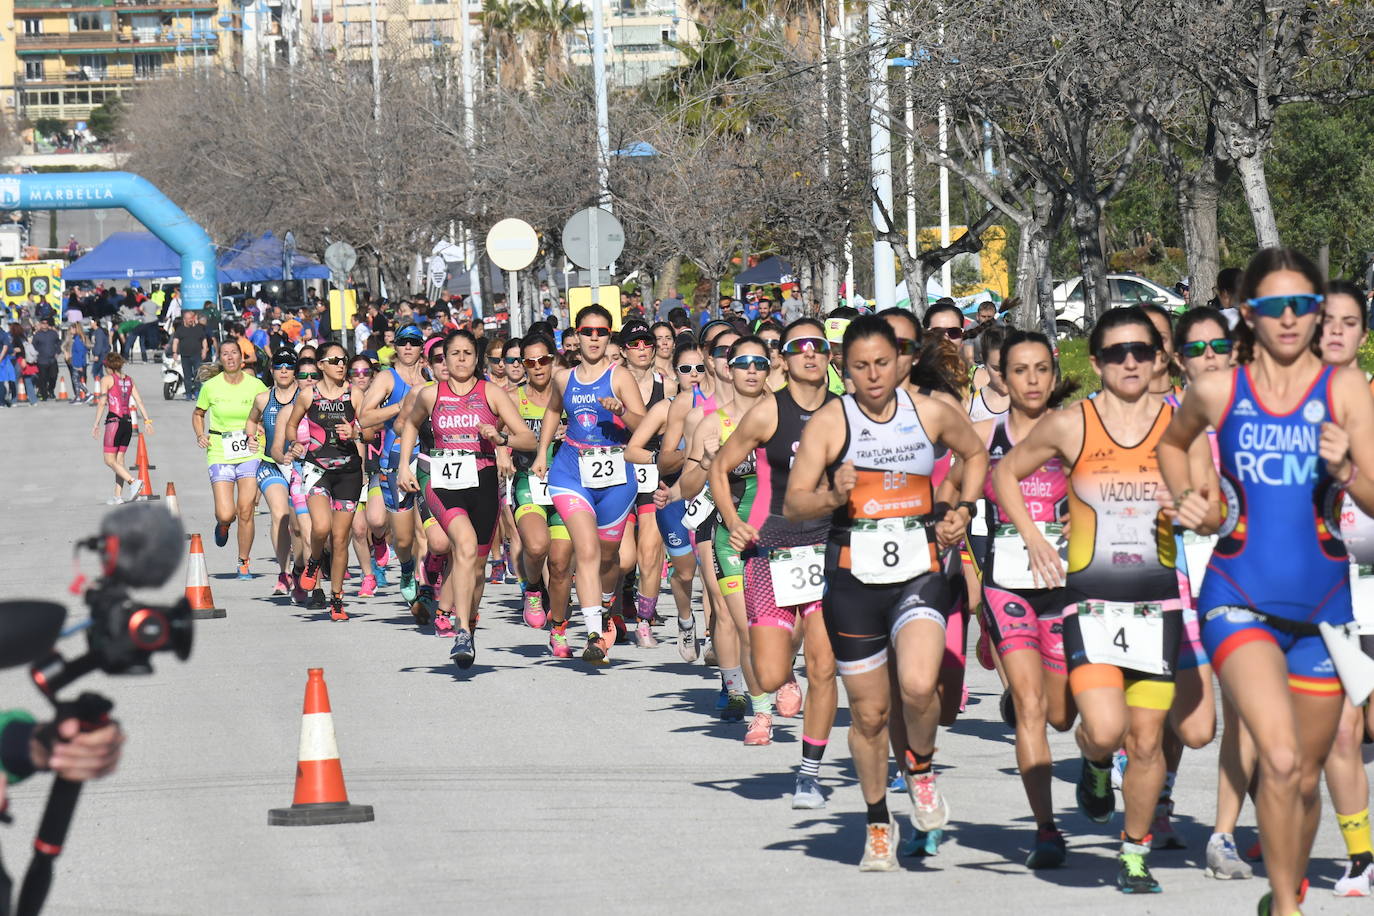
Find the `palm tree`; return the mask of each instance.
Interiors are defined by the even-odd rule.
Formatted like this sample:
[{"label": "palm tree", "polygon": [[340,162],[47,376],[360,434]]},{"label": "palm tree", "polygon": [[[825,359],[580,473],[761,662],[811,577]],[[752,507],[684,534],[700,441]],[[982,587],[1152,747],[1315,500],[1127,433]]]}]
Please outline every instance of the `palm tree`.
[{"label": "palm tree", "polygon": [[499,85],[507,89],[524,89],[527,79],[526,61],[521,39],[523,26],[524,3],[519,0],[483,0],[482,13],[482,26],[484,34],[484,44],[489,58],[487,64],[496,72]]},{"label": "palm tree", "polygon": [[567,36],[586,24],[589,16],[586,6],[572,0],[527,0],[521,6],[521,18],[522,30],[530,40],[533,52],[530,56],[532,64],[543,71],[543,78],[546,85],[564,81],[568,72]]}]

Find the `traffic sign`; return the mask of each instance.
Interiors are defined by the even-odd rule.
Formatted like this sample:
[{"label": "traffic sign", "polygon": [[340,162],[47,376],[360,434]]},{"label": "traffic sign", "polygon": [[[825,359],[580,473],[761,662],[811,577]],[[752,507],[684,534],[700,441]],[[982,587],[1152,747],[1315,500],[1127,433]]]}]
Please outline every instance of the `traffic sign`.
[{"label": "traffic sign", "polygon": [[429,278],[432,285],[438,287],[443,285],[447,275],[447,264],[443,257],[434,254],[429,260],[428,264]]},{"label": "traffic sign", "polygon": [[489,258],[498,268],[509,271],[517,271],[528,267],[538,254],[539,248],[538,236],[533,228],[525,221],[514,218],[506,218],[495,224],[487,234],[486,247]]},{"label": "traffic sign", "polygon": [[338,281],[344,278],[357,262],[357,252],[350,244],[341,241],[332,243],[326,248],[324,258],[327,265]]},{"label": "traffic sign", "polygon": [[578,266],[587,269],[601,269],[613,264],[623,251],[625,242],[623,226],[609,211],[599,208],[586,208],[573,215],[563,228],[562,243],[565,254]]}]

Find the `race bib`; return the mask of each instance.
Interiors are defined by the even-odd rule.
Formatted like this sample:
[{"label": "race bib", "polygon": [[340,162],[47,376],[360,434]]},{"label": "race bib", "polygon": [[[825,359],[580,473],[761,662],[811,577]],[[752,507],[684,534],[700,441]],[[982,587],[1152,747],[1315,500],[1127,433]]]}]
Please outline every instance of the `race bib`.
[{"label": "race bib", "polygon": [[852,523],[850,546],[851,572],[862,583],[875,585],[904,583],[933,570],[934,564],[925,526],[919,519],[908,517],[874,519],[857,519]]},{"label": "race bib", "polygon": [[[994,564],[993,571],[996,584],[1008,589],[1034,589],[1047,587],[1036,582],[1030,564],[1030,559],[1026,545],[1015,526],[1007,524],[997,526],[994,537]],[[1063,524],[1035,521],[1035,526],[1051,545],[1061,550],[1064,545]]]},{"label": "race bib", "polygon": [[1186,529],[1182,535],[1191,595],[1196,598],[1199,594],[1204,575],[1214,547],[1218,539],[1216,535],[1204,536]]},{"label": "race bib", "polygon": [[777,548],[769,551],[769,565],[773,588],[774,601],[777,607],[791,607],[820,601],[823,595],[825,582],[824,571],[825,549],[823,545]]},{"label": "race bib", "polygon": [[625,484],[627,480],[624,450],[620,448],[590,448],[579,450],[578,459],[581,484],[588,489],[601,489]]},{"label": "race bib", "polygon": [[529,477],[529,485],[532,503],[536,505],[549,507],[553,506],[553,499],[549,491],[547,481],[531,473]]},{"label": "race bib", "polygon": [[442,450],[431,453],[430,486],[436,490],[462,490],[476,488],[478,484],[477,459],[476,453],[470,452]]},{"label": "race bib", "polygon": [[245,458],[251,456],[255,450],[245,430],[225,432],[221,434],[221,440],[223,453],[226,459],[232,459]]},{"label": "race bib", "polygon": [[1352,563],[1350,576],[1351,594],[1355,620],[1361,635],[1374,635],[1374,565],[1359,565]]},{"label": "race bib", "polygon": [[990,507],[986,499],[979,498],[976,502],[976,507],[968,526],[968,535],[976,537],[989,535],[989,521]]},{"label": "race bib", "polygon": [[638,493],[647,494],[653,493],[657,488],[659,478],[656,464],[634,465]]},{"label": "race bib", "polygon": [[310,490],[321,478],[325,473],[324,469],[310,462],[301,462],[298,469],[302,479],[302,490],[308,494]]},{"label": "race bib", "polygon": [[715,510],[715,505],[708,488],[704,488],[696,497],[689,501],[683,517],[684,526],[690,529],[695,529],[705,522]]},{"label": "race bib", "polygon": [[1164,674],[1166,670],[1164,654],[1164,613],[1161,604],[1099,601],[1090,601],[1078,604],[1079,626],[1086,656],[1090,662],[1113,665],[1121,668],[1154,674]]}]

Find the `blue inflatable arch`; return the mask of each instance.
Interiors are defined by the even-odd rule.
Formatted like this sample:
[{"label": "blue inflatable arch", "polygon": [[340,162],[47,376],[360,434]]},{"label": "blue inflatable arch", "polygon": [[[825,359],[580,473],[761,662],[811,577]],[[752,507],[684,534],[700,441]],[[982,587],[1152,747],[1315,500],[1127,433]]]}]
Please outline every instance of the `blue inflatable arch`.
[{"label": "blue inflatable arch", "polygon": [[128,172],[84,172],[0,175],[0,210],[89,209],[120,207],[126,210],[181,257],[181,290],[183,307],[188,310],[201,310],[205,302],[218,303],[215,247],[206,231],[145,178]]}]

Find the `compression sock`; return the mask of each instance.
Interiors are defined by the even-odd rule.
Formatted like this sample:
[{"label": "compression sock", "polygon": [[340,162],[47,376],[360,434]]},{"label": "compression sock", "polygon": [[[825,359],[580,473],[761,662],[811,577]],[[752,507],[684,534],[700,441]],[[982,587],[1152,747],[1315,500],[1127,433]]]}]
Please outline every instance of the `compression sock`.
[{"label": "compression sock", "polygon": [[615,599],[615,594],[603,592],[601,597],[602,599],[602,606],[607,609],[610,609],[614,607]]},{"label": "compression sock", "polygon": [[772,714],[773,708],[772,695],[766,693],[761,695],[750,695],[752,710],[754,714]]},{"label": "compression sock", "polygon": [[885,797],[874,803],[867,804],[867,824],[887,824],[892,820],[887,805]]},{"label": "compression sock", "polygon": [[1362,853],[1367,854],[1372,853],[1369,819],[1369,810],[1367,808],[1356,813],[1347,815],[1337,813],[1337,823],[1349,857],[1353,857]]},{"label": "compression sock", "polygon": [[650,621],[654,618],[657,599],[653,597],[646,596],[642,594],[637,594],[635,601],[637,618],[642,621]]},{"label": "compression sock", "polygon": [[583,607],[582,612],[587,633],[600,635],[602,633],[603,615],[603,609],[600,607]]},{"label": "compression sock", "polygon": [[800,769],[800,775],[817,778],[819,774],[819,769],[828,741],[815,739],[803,734],[802,743],[802,759]]},{"label": "compression sock", "polygon": [[932,767],[934,752],[928,755],[921,755],[908,748],[905,755],[906,769],[909,774],[918,775],[929,773]]},{"label": "compression sock", "polygon": [[1165,782],[1161,792],[1160,801],[1163,802],[1171,798],[1177,775],[1177,773],[1169,770],[1166,774]]},{"label": "compression sock", "polygon": [[408,578],[413,576],[415,565],[413,557],[411,560],[402,561],[400,564],[400,571],[403,578]]},{"label": "compression sock", "polygon": [[721,668],[724,685],[728,693],[733,694],[744,694],[746,691],[746,685],[741,666],[730,668]]}]

